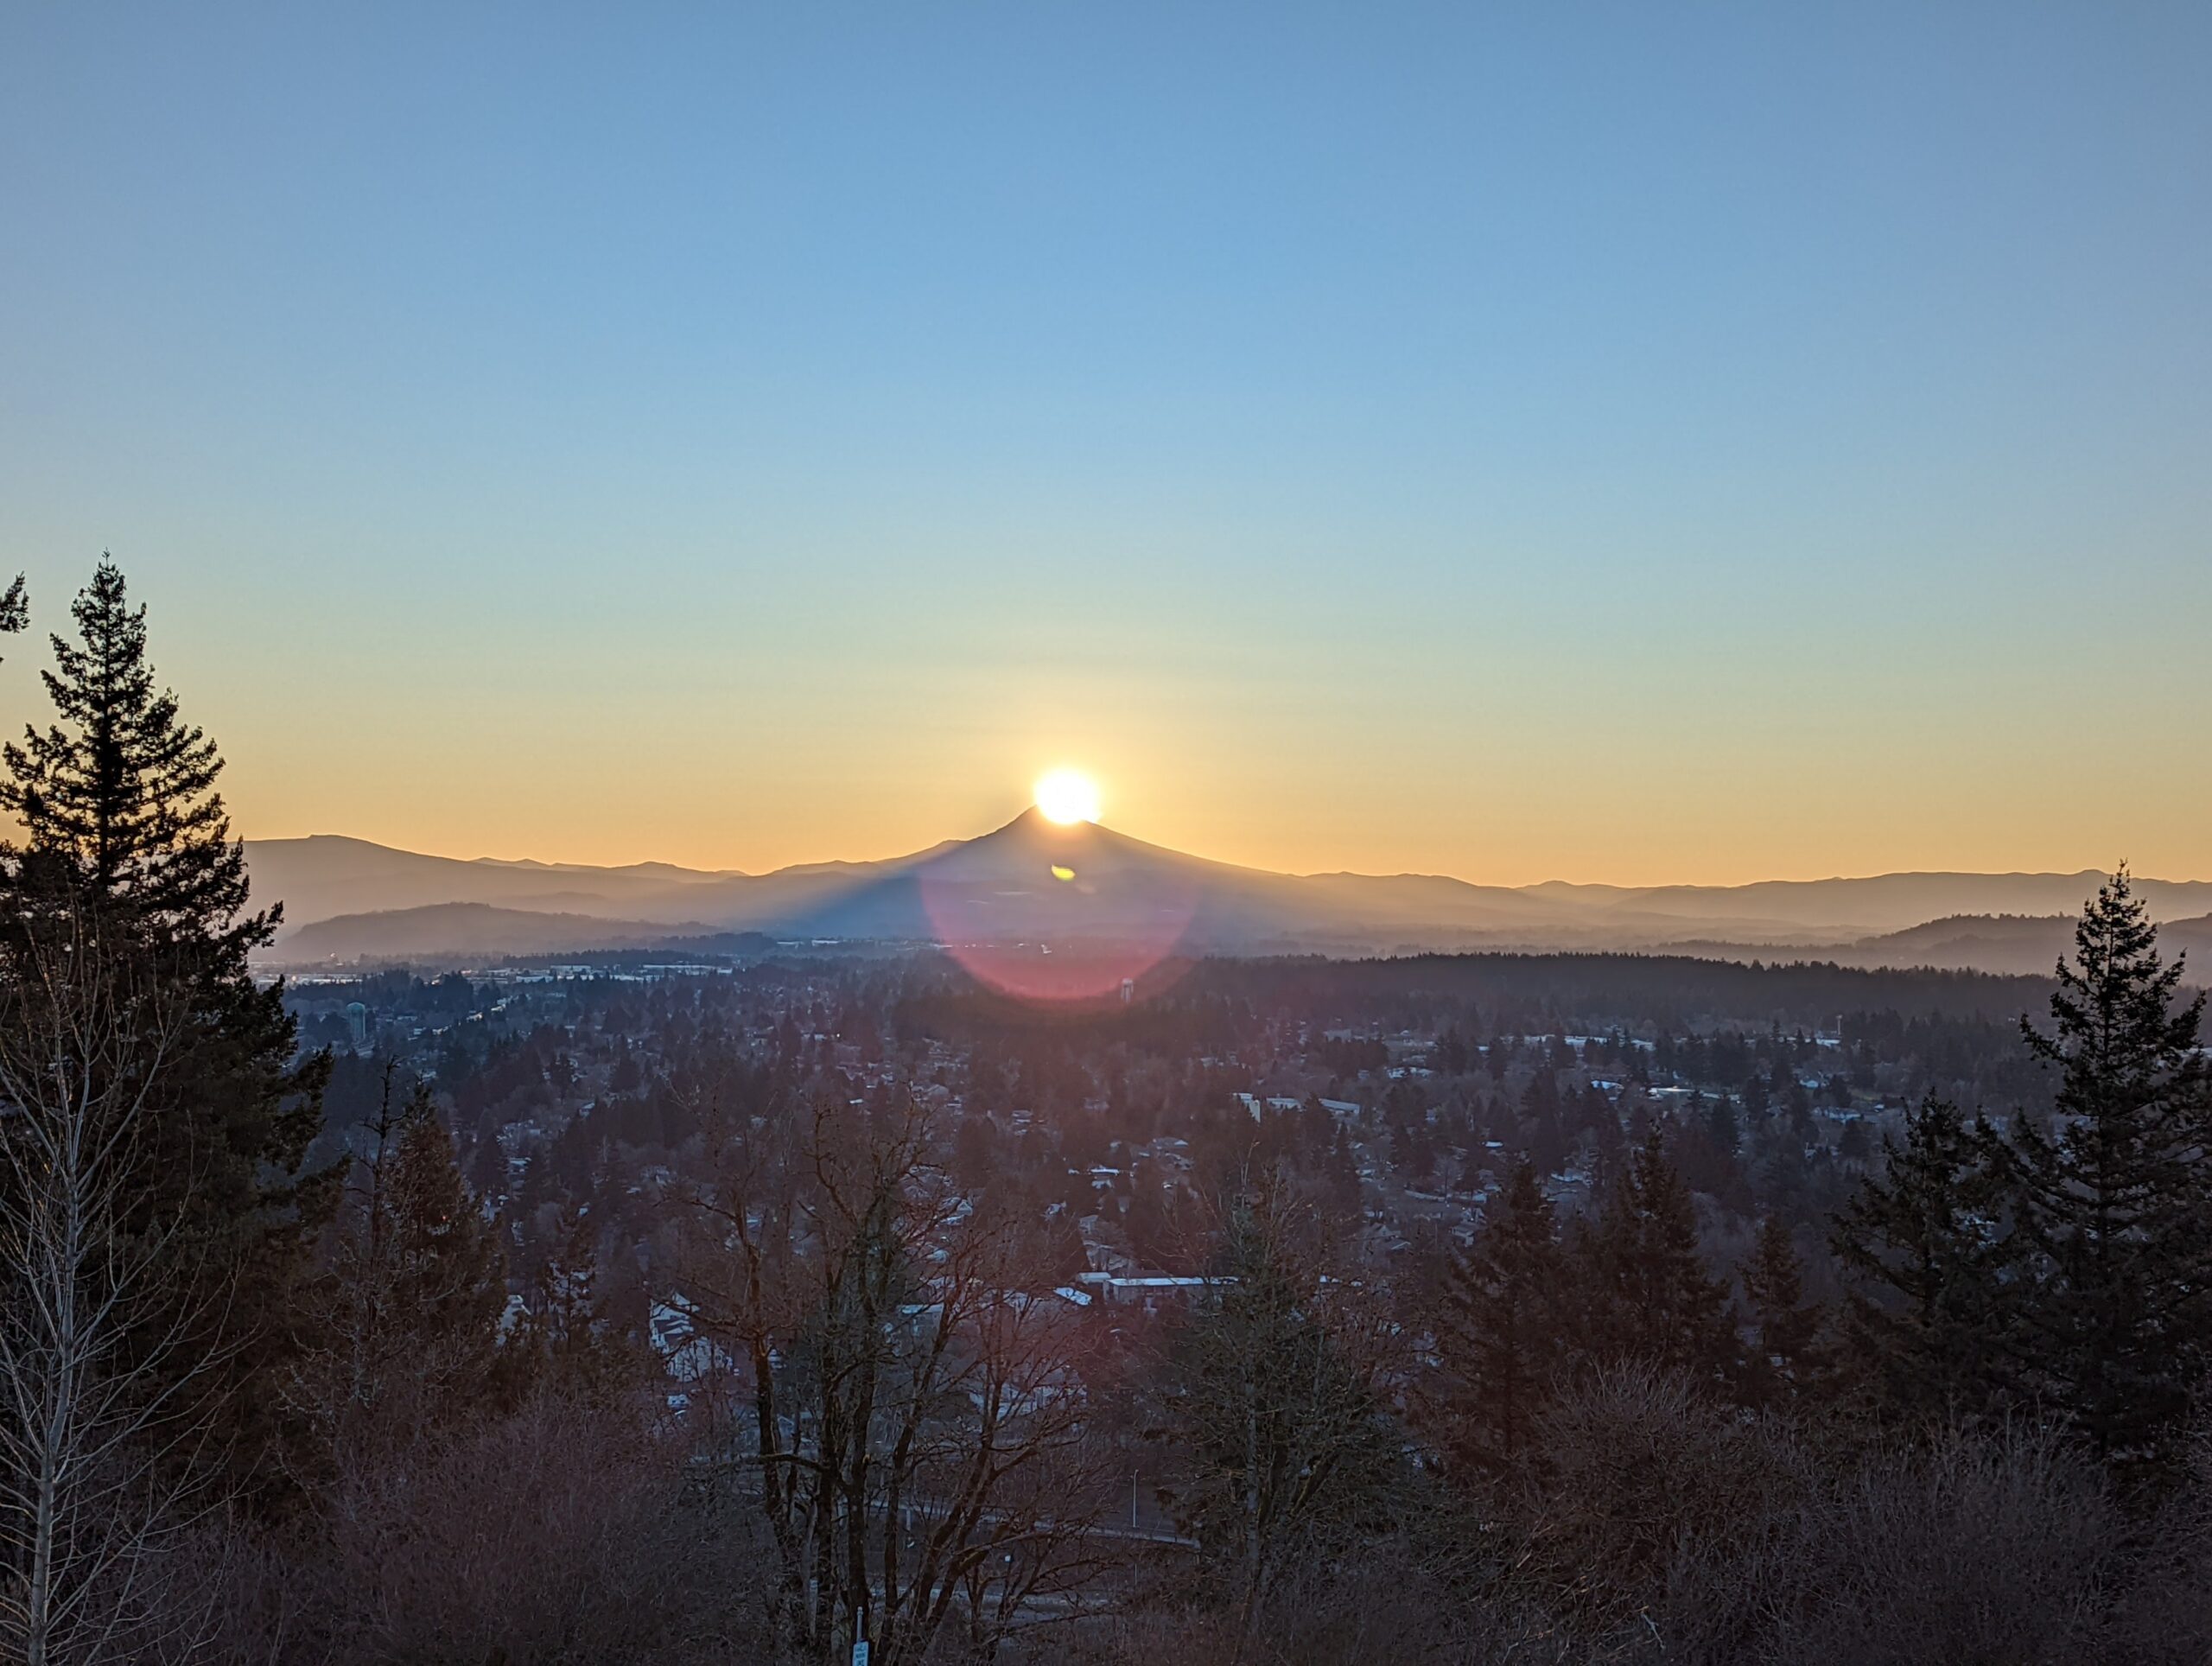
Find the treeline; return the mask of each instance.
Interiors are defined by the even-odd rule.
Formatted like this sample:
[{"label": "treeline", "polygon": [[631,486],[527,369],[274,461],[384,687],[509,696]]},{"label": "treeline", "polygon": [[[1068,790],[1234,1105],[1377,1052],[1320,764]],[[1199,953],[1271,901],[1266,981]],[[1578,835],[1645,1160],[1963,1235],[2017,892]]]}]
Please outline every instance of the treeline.
[{"label": "treeline", "polygon": [[1824,963],[1738,963],[1681,957],[1622,954],[1478,953],[1344,962],[1313,959],[1200,963],[1186,984],[1318,1023],[1370,1025],[1402,1018],[1435,1030],[1458,1021],[1471,1030],[1488,1027],[1521,1034],[1650,1025],[1676,1033],[1738,1024],[1811,1029],[1831,1025],[1840,1013],[1894,1011],[1906,1017],[2011,1019],[2043,1003],[2050,980],[1926,970],[1854,970]]},{"label": "treeline", "polygon": [[1234,1051],[1277,1023],[1307,1030],[1459,1032],[1469,1036],[1626,1032],[1639,1036],[1832,1030],[1840,1016],[1856,1038],[1900,1044],[1908,1031],[1968,1033],[1990,1026],[2009,1027],[2049,999],[2050,979],[1917,969],[1853,970],[1821,963],[1745,964],[1689,957],[1619,954],[1484,954],[1410,956],[1385,960],[1201,961],[1137,1008],[1062,1012],[1026,1006],[978,986],[952,962],[918,966],[898,998],[894,1027],[903,1040],[929,1035],[1007,1046],[1052,1045],[1082,1052],[1118,1046],[1174,1055]]}]

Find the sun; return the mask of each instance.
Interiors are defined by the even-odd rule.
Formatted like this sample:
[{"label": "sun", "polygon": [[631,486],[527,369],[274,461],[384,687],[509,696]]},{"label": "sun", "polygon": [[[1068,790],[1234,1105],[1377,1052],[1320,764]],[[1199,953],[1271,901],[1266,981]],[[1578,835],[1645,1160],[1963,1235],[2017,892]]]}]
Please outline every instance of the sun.
[{"label": "sun", "polygon": [[1039,811],[1049,820],[1065,825],[1098,821],[1100,811],[1100,795],[1095,780],[1080,772],[1067,768],[1056,768],[1039,778],[1033,787],[1034,801]]}]

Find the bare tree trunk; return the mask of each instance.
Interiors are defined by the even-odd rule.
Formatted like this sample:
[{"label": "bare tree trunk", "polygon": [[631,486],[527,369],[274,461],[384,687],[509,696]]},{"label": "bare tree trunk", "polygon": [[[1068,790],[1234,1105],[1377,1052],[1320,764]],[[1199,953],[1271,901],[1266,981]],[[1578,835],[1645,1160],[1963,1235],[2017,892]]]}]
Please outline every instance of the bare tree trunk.
[{"label": "bare tree trunk", "polygon": [[[816,1107],[807,1138],[753,1129],[733,1133],[716,1184],[696,1195],[685,1283],[699,1326],[751,1370],[760,1502],[774,1530],[786,1588],[810,1594],[810,1619],[792,1652],[815,1660],[840,1659],[855,1607],[867,1604],[873,1657],[883,1666],[915,1666],[963,1608],[974,1650],[987,1656],[1036,1600],[1070,1611],[1107,1561],[1089,1533],[1109,1495],[1104,1447],[1090,1437],[1083,1371],[1089,1345],[1070,1309],[1033,1295],[1013,1222],[969,1206],[947,1183],[936,1160],[941,1143],[919,1105],[887,1129],[854,1126],[840,1104]],[[803,1521],[795,1509],[802,1476],[813,1510]]]},{"label": "bare tree trunk", "polygon": [[182,1022],[179,1012],[81,909],[57,908],[31,922],[0,972],[0,1650],[41,1666],[176,1651],[181,1617],[169,1604],[165,1554],[207,1500],[194,1497],[188,1459],[207,1436],[218,1362],[186,1351],[207,1311],[176,1303],[165,1280],[177,1261],[175,1223],[143,1218],[159,1091]]}]

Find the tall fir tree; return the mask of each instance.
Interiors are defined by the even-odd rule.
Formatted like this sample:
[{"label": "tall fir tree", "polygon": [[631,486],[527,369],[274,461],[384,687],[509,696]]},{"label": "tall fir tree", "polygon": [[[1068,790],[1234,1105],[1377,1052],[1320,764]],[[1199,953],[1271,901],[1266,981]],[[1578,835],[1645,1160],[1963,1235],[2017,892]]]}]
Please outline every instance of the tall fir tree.
[{"label": "tall fir tree", "polygon": [[1803,1299],[1803,1266],[1788,1228],[1778,1213],[1770,1211],[1763,1218],[1751,1256],[1739,1269],[1753,1338],[1742,1385],[1746,1403],[1762,1408],[1787,1407],[1802,1402],[1816,1385],[1826,1362],[1818,1341],[1824,1320],[1821,1306]]},{"label": "tall fir tree", "polygon": [[599,1286],[598,1225],[588,1205],[563,1205],[546,1257],[532,1281],[520,1336],[517,1339],[537,1380],[556,1391],[599,1404],[611,1400],[640,1379],[634,1361],[608,1322]]},{"label": "tall fir tree", "polygon": [[494,1391],[505,1289],[503,1262],[493,1230],[467,1195],[430,1089],[419,1081],[396,1102],[397,1063],[386,1062],[378,1110],[360,1127],[363,1150],[353,1167],[343,1205],[325,1230],[326,1265],[303,1324],[302,1358],[288,1376],[291,1402],[301,1418],[292,1459],[310,1465],[371,1461],[432,1425],[480,1409]]},{"label": "tall fir tree", "polygon": [[2064,1414],[2104,1460],[2125,1478],[2151,1478],[2174,1467],[2184,1426],[2204,1383],[2212,1336],[2212,1150],[2208,1150],[2207,1070],[2198,1046],[2205,996],[2180,1000],[2183,960],[2163,963],[2153,925],[2124,867],[2101,887],[2076,926],[2073,962],[2059,961],[2050,1034],[2023,1020],[2023,1033],[2034,1057],[2059,1073],[2050,1131],[2023,1117],[1993,1155],[2007,1192],[2021,1252],[2021,1350],[2029,1389]]},{"label": "tall fir tree", "polygon": [[2008,1402],[2008,1339],[2014,1285],[2000,1218],[2004,1205],[1989,1163],[1990,1135],[1966,1122],[1955,1106],[1931,1096],[1906,1116],[1904,1139],[1884,1135],[1882,1165],[1867,1175],[1835,1220],[1831,1243],[1853,1287],[1843,1319],[1845,1349],[1838,1364],[1860,1385],[1860,1396],[1879,1414],[1917,1422],[1972,1421],[1999,1410]]},{"label": "tall fir tree", "polygon": [[1224,1223],[1220,1285],[1183,1330],[1169,1392],[1170,1412],[1187,1469],[1170,1497],[1179,1520],[1198,1543],[1200,1561],[1232,1596],[1247,1635],[1270,1591],[1300,1564],[1376,1533],[1399,1474],[1402,1438],[1392,1428],[1372,1319],[1332,1309],[1351,1293],[1324,1278],[1306,1243],[1315,1224],[1276,1180],[1233,1201]]},{"label": "tall fir tree", "polygon": [[391,1291],[394,1311],[403,1315],[421,1373],[436,1385],[438,1399],[450,1409],[465,1409],[492,1389],[497,1364],[501,1319],[506,1299],[503,1256],[493,1227],[466,1187],[446,1125],[425,1093],[400,1135],[386,1195]]},{"label": "tall fir tree", "polygon": [[[308,1264],[308,1233],[333,1198],[334,1176],[304,1177],[302,1165],[317,1129],[327,1059],[296,1059],[296,1027],[279,983],[257,987],[247,957],[273,939],[281,910],[250,912],[243,847],[232,842],[216,781],[222,762],[211,740],[181,720],[175,696],[157,685],[147,659],[144,608],[130,607],[122,571],[107,557],[72,606],[78,640],[51,637],[55,667],[43,676],[56,721],[0,750],[0,806],[22,825],[23,844],[0,849],[0,931],[19,931],[56,896],[95,912],[188,1010],[187,1033],[170,1065],[168,1102],[159,1127],[161,1195],[147,1199],[149,1216],[175,1209],[184,1224],[171,1269],[178,1283],[178,1312],[222,1313],[221,1329],[200,1340],[231,1363],[234,1422],[225,1439],[241,1466],[252,1466],[270,1434],[289,1309]],[[207,1300],[211,1280],[223,1287],[219,1303]]]},{"label": "tall fir tree", "polygon": [[226,817],[214,783],[222,766],[213,741],[180,721],[175,696],[157,689],[145,655],[144,608],[129,607],[124,575],[105,557],[71,607],[81,640],[50,637],[56,667],[41,676],[59,722],[41,729],[27,726],[23,745],[4,747],[8,779],[0,784],[0,804],[21,820],[33,853],[66,856],[92,894],[122,909],[149,934],[164,931],[220,949],[244,951],[269,941],[277,917],[245,915],[247,891],[242,850],[228,842]]},{"label": "tall fir tree", "polygon": [[1526,1453],[1561,1351],[1562,1320],[1560,1285],[1562,1257],[1554,1210],[1540,1188],[1534,1167],[1524,1161],[1510,1180],[1498,1213],[1485,1222],[1465,1253],[1452,1262],[1446,1274],[1438,1338],[1448,1386],[1445,1404],[1446,1440],[1453,1459],[1479,1472],[1508,1472]]},{"label": "tall fir tree", "polygon": [[401,1138],[412,1118],[425,1113],[429,1101],[421,1084],[397,1097],[398,1060],[384,1060],[377,1108],[361,1120],[349,1143],[365,1147],[352,1164],[342,1204],[323,1233],[327,1264],[308,1304],[311,1317],[298,1328],[303,1346],[289,1375],[289,1402],[296,1416],[288,1460],[296,1471],[368,1443],[391,1418],[391,1385],[411,1380],[411,1365],[393,1289],[391,1192]]},{"label": "tall fir tree", "polygon": [[1595,1362],[1637,1361],[1673,1370],[1704,1385],[1716,1386],[1733,1376],[1736,1361],[1735,1326],[1725,1286],[1714,1277],[1700,1250],[1694,1198],[1664,1150],[1661,1132],[1655,1127],[1631,1154],[1593,1229],[1586,1227],[1576,1240],[1576,1269],[1582,1300],[1580,1327],[1583,1348]]}]

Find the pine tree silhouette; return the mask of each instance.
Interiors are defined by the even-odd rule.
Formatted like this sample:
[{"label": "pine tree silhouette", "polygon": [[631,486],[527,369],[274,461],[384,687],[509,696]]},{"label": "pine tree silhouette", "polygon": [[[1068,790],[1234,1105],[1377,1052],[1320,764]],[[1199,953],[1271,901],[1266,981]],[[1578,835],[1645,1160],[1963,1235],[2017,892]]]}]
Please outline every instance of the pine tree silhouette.
[{"label": "pine tree silhouette", "polygon": [[2000,1231],[2001,1199],[1989,1170],[1989,1143],[1951,1104],[1931,1096],[1907,1116],[1903,1142],[1885,1135],[1882,1171],[1868,1176],[1835,1220],[1832,1247],[1856,1284],[1845,1314],[1846,1368],[1861,1381],[1863,1396],[1885,1413],[1913,1421],[1945,1421],[1979,1417],[2006,1401],[2010,1253]]},{"label": "pine tree silhouette", "polygon": [[222,1433],[242,1471],[251,1471],[270,1432],[292,1294],[308,1269],[307,1237],[335,1199],[336,1172],[306,1177],[301,1168],[319,1123],[326,1056],[295,1065],[296,1030],[279,983],[257,987],[247,957],[273,939],[282,911],[250,912],[243,847],[232,842],[216,781],[223,764],[212,740],[181,721],[175,696],[158,687],[147,658],[144,608],[130,606],[123,572],[105,556],[71,607],[78,639],[51,638],[55,666],[43,676],[56,721],[0,749],[0,806],[22,825],[23,845],[0,849],[0,935],[29,933],[62,906],[91,910],[188,1008],[187,1034],[164,1069],[159,1186],[143,1200],[147,1216],[178,1222],[175,1262],[179,1311],[194,1311],[216,1331],[201,1339],[232,1362],[235,1425]]},{"label": "pine tree silhouette", "polygon": [[1994,1148],[2024,1253],[2020,1342],[2030,1387],[2067,1415],[2101,1456],[2126,1476],[2145,1478],[2173,1464],[2183,1424],[2205,1375],[2212,1300],[2212,1158],[2207,1155],[2206,1062],[2197,1048],[2205,996],[2178,1002],[2183,961],[2163,964],[2148,912],[2123,867],[2099,891],[2077,925],[2072,963],[2059,962],[2050,1035],[2022,1021],[2031,1052],[2060,1076],[2050,1131],[2022,1118],[2009,1143]]},{"label": "pine tree silhouette", "polygon": [[1561,1349],[1560,1276],[1563,1261],[1552,1205],[1541,1192],[1534,1168],[1524,1161],[1510,1181],[1498,1213],[1484,1223],[1467,1251],[1451,1264],[1446,1275],[1440,1345],[1451,1383],[1446,1406],[1450,1445],[1458,1460],[1492,1472],[1509,1469],[1526,1452]]}]

